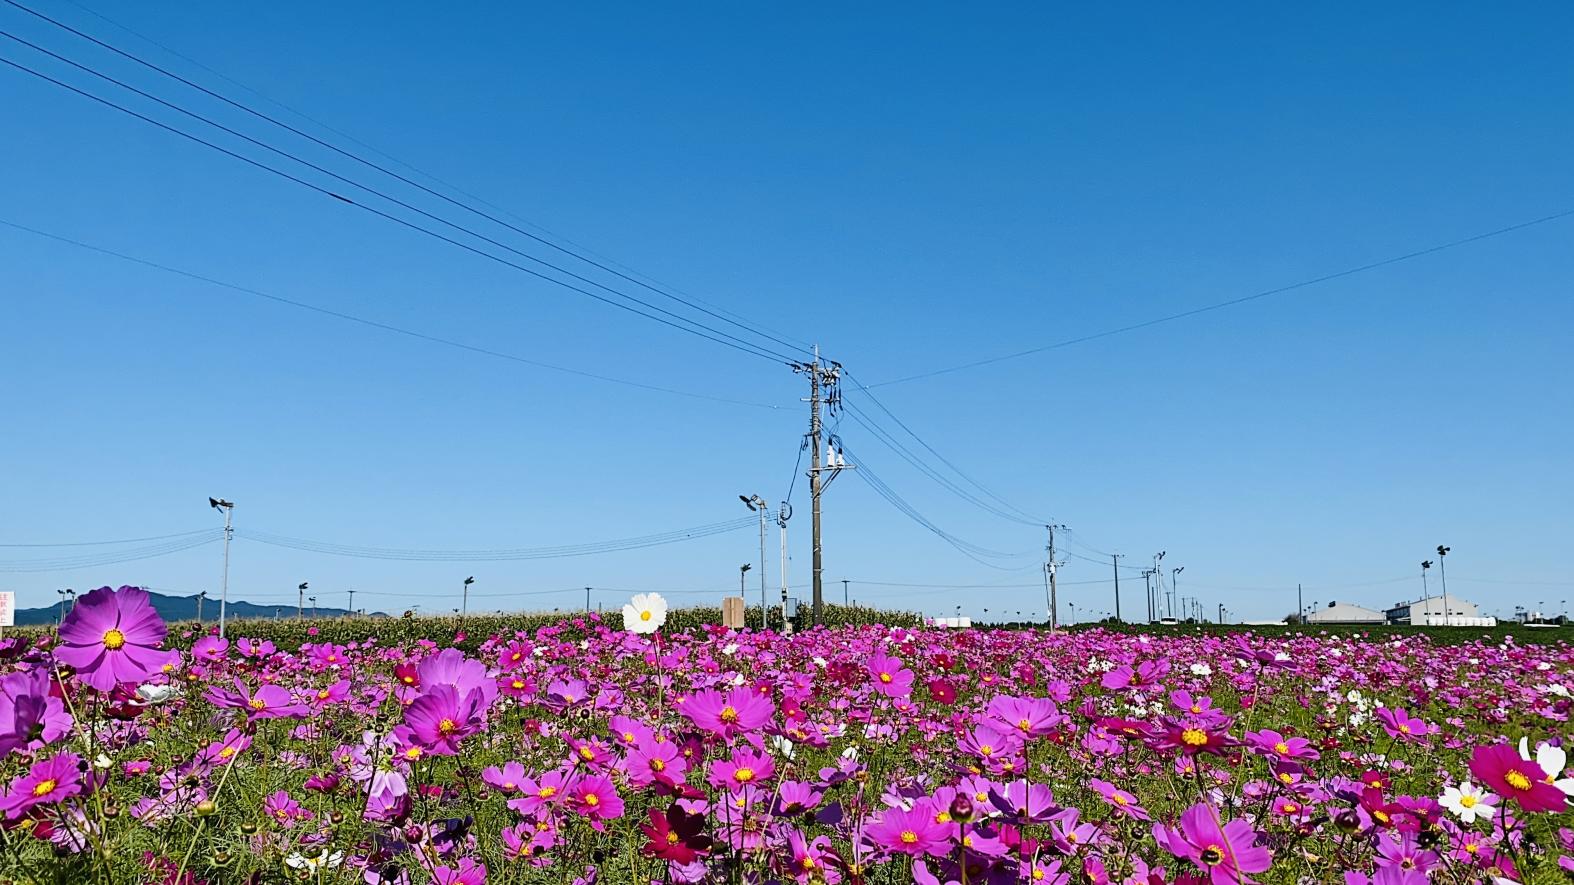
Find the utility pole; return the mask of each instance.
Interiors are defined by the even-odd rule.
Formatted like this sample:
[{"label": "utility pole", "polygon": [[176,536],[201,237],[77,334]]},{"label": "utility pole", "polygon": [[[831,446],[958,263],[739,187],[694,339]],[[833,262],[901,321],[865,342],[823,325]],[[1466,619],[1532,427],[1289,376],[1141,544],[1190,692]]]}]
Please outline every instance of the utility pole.
[{"label": "utility pole", "polygon": [[461,619],[467,615],[468,601],[468,591],[470,586],[475,580],[472,575],[463,580],[462,598]]},{"label": "utility pole", "polygon": [[305,592],[308,588],[309,582],[302,582],[298,587],[298,603],[297,616],[298,620],[304,619],[304,610]]},{"label": "utility pole", "polygon": [[1050,629],[1053,634],[1058,628],[1058,603],[1057,568],[1058,564],[1055,559],[1055,545],[1054,534],[1056,527],[1065,530],[1065,525],[1046,525],[1048,534],[1046,570],[1049,587]]},{"label": "utility pole", "polygon": [[1153,556],[1153,568],[1155,587],[1155,595],[1153,605],[1156,614],[1158,613],[1160,602],[1162,599],[1165,603],[1164,612],[1165,616],[1170,615],[1163,577],[1163,573],[1159,563],[1164,558],[1166,551],[1161,551]]},{"label": "utility pole", "polygon": [[224,561],[221,585],[221,593],[219,623],[219,637],[224,639],[226,631],[227,601],[227,583],[230,554],[230,544],[233,537],[232,517],[234,504],[230,501],[209,497],[210,507],[216,510],[223,510],[225,514],[224,541]]},{"label": "utility pole", "polygon": [[848,606],[849,592],[849,579],[842,579],[842,583],[844,584],[844,607]]},{"label": "utility pole", "polygon": [[1171,596],[1179,598],[1182,615],[1183,620],[1191,614],[1183,597],[1178,597],[1178,575],[1184,571],[1184,567],[1177,567],[1172,570]]},{"label": "utility pole", "polygon": [[1123,622],[1121,615],[1121,604],[1119,582],[1119,559],[1123,556],[1120,554],[1112,554],[1112,561],[1114,577],[1114,600],[1115,606],[1114,611],[1116,622]]},{"label": "utility pole", "polygon": [[1438,565],[1440,572],[1440,579],[1442,586],[1442,598],[1444,610],[1444,626],[1450,626],[1451,620],[1450,616],[1449,601],[1446,585],[1446,569],[1444,563],[1447,554],[1451,551],[1451,547],[1440,545],[1436,549],[1438,557]]},{"label": "utility pole", "polygon": [[205,599],[206,591],[201,591],[197,596],[197,604],[196,619],[200,627],[203,617],[203,604]]},{"label": "utility pole", "polygon": [[591,592],[592,588],[588,586],[584,588],[586,593],[586,600],[585,607],[587,614],[590,610],[591,604]]},{"label": "utility pole", "polygon": [[348,613],[349,611],[349,617],[353,617],[355,613],[353,602],[353,598],[356,591],[352,588],[348,589],[349,603]]},{"label": "utility pole", "polygon": [[1298,618],[1300,623],[1304,625],[1306,615],[1302,592],[1302,586],[1298,582],[1297,589],[1298,611]]},{"label": "utility pole", "polygon": [[1148,622],[1151,624],[1155,619],[1154,601],[1152,585],[1153,570],[1144,570],[1143,575],[1145,582],[1145,595],[1147,604]]},{"label": "utility pole", "polygon": [[794,370],[808,375],[811,387],[809,401],[811,406],[810,435],[811,450],[810,489],[812,504],[812,618],[815,625],[823,623],[823,556],[822,533],[822,462],[823,430],[821,408],[823,403],[835,404],[838,400],[837,385],[840,375],[840,365],[833,362],[827,366],[821,363],[818,345],[813,345],[813,362],[793,364]]},{"label": "utility pole", "polygon": [[768,503],[760,495],[756,494],[751,496],[739,495],[739,499],[752,511],[758,512],[759,518],[759,572],[761,596],[761,614],[762,618],[761,627],[762,632],[768,629],[768,611],[766,591],[765,552],[766,534],[766,521],[769,508]]},{"label": "utility pole", "polygon": [[1221,602],[1218,606],[1218,619],[1217,623],[1223,626],[1224,622],[1224,607]]}]

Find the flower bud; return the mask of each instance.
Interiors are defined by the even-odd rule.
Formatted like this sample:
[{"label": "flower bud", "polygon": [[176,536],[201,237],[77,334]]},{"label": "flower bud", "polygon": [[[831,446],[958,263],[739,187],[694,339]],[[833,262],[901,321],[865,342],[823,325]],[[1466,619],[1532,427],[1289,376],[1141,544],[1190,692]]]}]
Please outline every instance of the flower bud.
[{"label": "flower bud", "polygon": [[1346,833],[1353,833],[1360,829],[1360,819],[1358,814],[1352,810],[1348,810],[1338,813],[1334,818],[1334,823],[1337,828]]},{"label": "flower bud", "polygon": [[965,795],[958,794],[950,804],[949,813],[952,819],[960,823],[964,823],[972,819],[976,809],[971,799]]},{"label": "flower bud", "polygon": [[196,804],[195,809],[195,813],[200,817],[206,817],[210,816],[216,812],[216,803],[211,800],[204,800]]}]

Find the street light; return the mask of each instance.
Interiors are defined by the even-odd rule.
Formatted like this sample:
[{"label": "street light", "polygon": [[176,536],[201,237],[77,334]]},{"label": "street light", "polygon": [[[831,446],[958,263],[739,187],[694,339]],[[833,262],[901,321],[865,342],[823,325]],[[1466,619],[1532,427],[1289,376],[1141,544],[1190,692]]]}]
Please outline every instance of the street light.
[{"label": "street light", "polygon": [[309,582],[302,582],[298,587],[298,608],[297,615],[298,619],[304,619],[304,606],[305,592],[309,586]]},{"label": "street light", "polygon": [[1177,567],[1172,569],[1172,578],[1171,593],[1178,595],[1178,575],[1184,571],[1184,567]]},{"label": "street light", "polygon": [[317,601],[317,597],[314,595],[308,598],[313,606],[313,616],[314,620],[318,618]]},{"label": "street light", "polygon": [[470,585],[474,583],[474,577],[470,576],[463,580],[463,592],[461,615],[462,617],[467,614],[468,598],[468,592]]},{"label": "street light", "polygon": [[219,623],[219,637],[224,639],[226,631],[227,585],[230,543],[233,536],[232,520],[234,503],[230,501],[209,496],[208,501],[213,510],[222,510],[225,515],[224,538],[224,561],[221,585],[221,593]]},{"label": "street light", "polygon": [[738,497],[751,511],[759,513],[759,553],[762,632],[768,628],[765,563],[766,521],[769,511],[769,503],[756,494],[751,496],[739,495]]},{"label": "street light", "polygon": [[1451,622],[1450,613],[1450,605],[1446,585],[1446,569],[1444,565],[1444,559],[1451,550],[1449,546],[1438,545],[1436,549],[1438,557],[1438,565],[1440,572],[1440,579],[1442,586],[1442,598],[1444,610],[1444,625],[1449,626]]},{"label": "street light", "polygon": [[744,590],[746,573],[752,568],[752,564],[748,563],[745,563],[740,565],[740,594],[741,596]]}]

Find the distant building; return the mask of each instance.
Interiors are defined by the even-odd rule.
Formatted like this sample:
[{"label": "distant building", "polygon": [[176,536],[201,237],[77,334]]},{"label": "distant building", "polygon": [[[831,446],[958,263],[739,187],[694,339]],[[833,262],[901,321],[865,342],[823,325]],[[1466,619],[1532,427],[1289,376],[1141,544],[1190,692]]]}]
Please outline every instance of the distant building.
[{"label": "distant building", "polygon": [[970,617],[938,617],[928,619],[929,626],[952,628],[959,628],[964,629],[972,627],[972,621]]},{"label": "distant building", "polygon": [[1366,624],[1381,625],[1388,622],[1387,616],[1381,612],[1345,602],[1329,602],[1326,608],[1316,610],[1307,615],[1306,622],[1310,624]]},{"label": "distant building", "polygon": [[1397,603],[1385,612],[1388,623],[1418,626],[1496,626],[1496,618],[1481,616],[1477,605],[1450,594],[1417,601]]}]

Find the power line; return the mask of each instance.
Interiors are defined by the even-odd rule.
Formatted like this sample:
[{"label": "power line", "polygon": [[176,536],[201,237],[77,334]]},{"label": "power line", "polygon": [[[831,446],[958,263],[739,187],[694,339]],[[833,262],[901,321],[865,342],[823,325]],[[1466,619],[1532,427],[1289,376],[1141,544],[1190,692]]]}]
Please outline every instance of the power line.
[{"label": "power line", "polygon": [[32,548],[100,546],[161,541],[178,538],[187,538],[198,535],[208,535],[218,530],[211,528],[183,532],[138,538],[92,541],[46,543],[8,543],[0,544],[0,548]]},{"label": "power line", "polygon": [[16,560],[0,560],[0,572],[11,573],[28,573],[62,571],[103,566],[149,559],[187,550],[213,543],[222,537],[222,529],[215,529],[203,535],[173,539],[158,544],[118,551],[62,557]]},{"label": "power line", "polygon": [[808,348],[783,339],[762,328],[730,318],[629,275],[543,237],[525,230],[371,161],[173,72],[13,0],[5,0],[8,4],[120,56],[161,74],[246,113],[275,125],[311,142],[418,189],[427,194],[494,223],[568,256],[575,258],[600,270],[753,334],[807,354]]},{"label": "power line", "polygon": [[743,517],[734,520],[632,538],[554,547],[518,548],[501,548],[474,550],[428,550],[348,545],[253,531],[236,531],[237,537],[272,546],[336,556],[401,561],[450,562],[493,562],[575,557],[648,548],[732,532],[755,524],[755,517]]},{"label": "power line", "polygon": [[[285,156],[299,163],[507,251],[672,318],[663,318],[528,267],[390,213],[357,201],[278,168],[236,152],[43,73],[0,55],[0,62],[57,86],[314,191],[497,263],[628,312],[730,348],[775,362],[792,363],[790,358],[767,350],[586,278],[427,212],[254,139],[67,59],[65,61],[131,91],[203,121],[219,129]],[[1,30],[0,35],[31,45]],[[57,58],[64,58],[44,50],[39,50]]]},{"label": "power line", "polygon": [[1007,513],[998,508],[984,503],[969,495],[963,497],[996,515],[1008,520],[1028,525],[1039,526],[1046,524],[1046,520],[1032,515],[1011,504],[973,478],[939,452],[897,416],[865,385],[850,372],[843,372],[859,391],[921,446],[963,480],[1011,512]]},{"label": "power line", "polygon": [[[1008,571],[1013,569],[990,562],[982,557],[1011,558],[1032,554],[1005,553],[976,545],[946,531],[927,518],[898,494],[875,473],[865,459],[854,457],[855,471],[880,496],[905,515],[971,559],[987,567]],[[841,451],[851,456],[851,451],[843,445]]]},{"label": "power line", "polygon": [[1170,322],[1347,277],[1566,218],[1574,215],[1574,208],[1548,215],[1331,273],[1298,282],[1120,327],[1002,355],[923,372],[869,385],[874,388],[910,382],[1020,358]]},{"label": "power line", "polygon": [[781,406],[722,397],[648,384],[551,364],[391,324],[254,289],[120,252],[28,226],[0,217],[0,224],[5,226],[64,244],[215,286],[254,296],[277,303],[431,343],[521,364],[619,385],[691,398],[779,411]]}]

